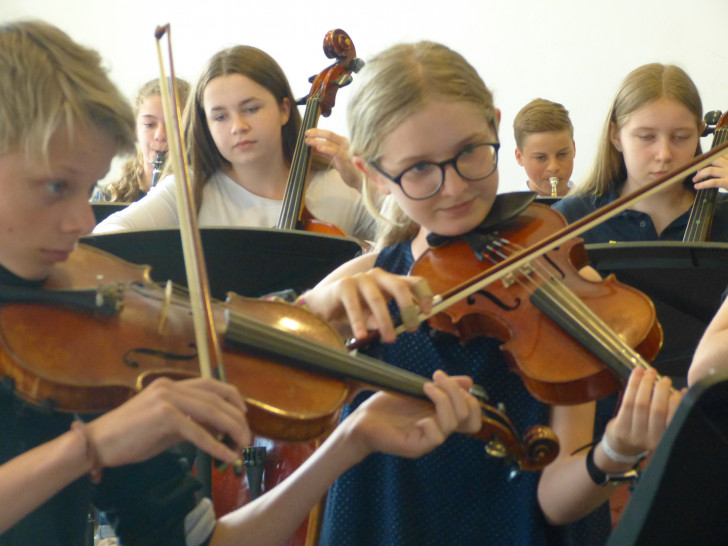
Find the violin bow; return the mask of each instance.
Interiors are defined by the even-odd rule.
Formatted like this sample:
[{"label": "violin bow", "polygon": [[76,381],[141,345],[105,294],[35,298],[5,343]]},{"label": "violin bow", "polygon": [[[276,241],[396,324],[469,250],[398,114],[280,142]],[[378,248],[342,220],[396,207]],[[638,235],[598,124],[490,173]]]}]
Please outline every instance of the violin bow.
[{"label": "violin bow", "polygon": [[[180,109],[173,63],[170,24],[157,27],[155,34],[160,74],[160,85],[166,126],[172,135],[169,148],[175,180],[176,200],[180,224],[180,231],[192,313],[201,377],[212,377],[215,369],[218,379],[225,382],[226,378],[220,343],[214,324],[208,277],[197,219],[192,197],[192,187],[186,155],[186,148],[180,122]],[[212,499],[212,458],[207,452],[197,449],[197,475],[202,485],[202,495]],[[171,85],[167,84],[160,41],[166,34],[168,42],[168,53]]]},{"label": "violin bow", "polygon": [[[214,324],[208,276],[197,219],[192,197],[192,187],[186,155],[186,148],[180,122],[180,111],[172,53],[170,25],[158,26],[155,32],[160,74],[160,84],[166,126],[171,129],[172,136],[169,147],[175,179],[176,201],[180,224],[180,231],[197,347],[202,377],[213,377],[212,369],[216,370],[220,381],[226,381],[220,343]],[[166,34],[168,43],[168,57],[171,85],[168,85],[160,42]]]}]

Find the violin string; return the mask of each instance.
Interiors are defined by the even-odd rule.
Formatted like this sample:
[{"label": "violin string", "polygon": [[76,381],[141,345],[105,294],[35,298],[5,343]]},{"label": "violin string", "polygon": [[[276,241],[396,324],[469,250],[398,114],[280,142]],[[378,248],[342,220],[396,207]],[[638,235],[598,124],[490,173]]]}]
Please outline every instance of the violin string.
[{"label": "violin string", "polygon": [[[637,366],[647,368],[647,364],[642,357],[619,336],[595,313],[558,278],[550,272],[551,267],[544,264],[542,260],[537,260],[529,264],[529,269],[522,274],[514,275],[513,280],[523,287],[527,292],[532,293],[536,290],[541,290],[549,299],[569,316],[571,321],[584,327],[598,343],[617,356],[624,365],[631,369]],[[518,247],[502,238],[496,249],[492,248],[491,255],[483,254],[493,263],[497,263],[493,256],[506,259],[511,247]],[[538,278],[539,283],[531,278],[531,272]]]},{"label": "violin string", "polygon": [[[571,290],[558,278],[548,272],[550,268],[537,259],[537,270],[539,265],[546,273],[538,273],[542,281],[541,287],[550,298],[568,312],[572,321],[582,325],[605,347],[609,349],[612,353],[622,357],[621,360],[631,369],[636,366],[645,367],[647,366],[642,357],[619,336]],[[551,279],[552,283],[546,280]]]},{"label": "violin string", "polygon": [[[238,323],[244,322],[246,327],[254,330],[263,339],[270,340],[269,344],[273,346],[283,344],[290,345],[294,342],[301,351],[301,357],[305,357],[312,361],[320,360],[322,365],[331,362],[336,366],[343,358],[346,366],[356,365],[361,373],[366,373],[368,366],[380,376],[385,376],[394,381],[414,387],[420,387],[429,380],[395,366],[382,366],[380,361],[363,356],[339,351],[316,342],[295,336],[291,338],[291,334],[268,325],[259,323],[253,319],[245,317],[242,318],[236,315]],[[185,286],[174,283],[172,304],[189,307],[189,292]],[[158,291],[146,291],[143,287],[133,286],[138,291],[145,292],[145,297],[161,299]],[[331,368],[330,371],[346,373],[347,367]]]}]

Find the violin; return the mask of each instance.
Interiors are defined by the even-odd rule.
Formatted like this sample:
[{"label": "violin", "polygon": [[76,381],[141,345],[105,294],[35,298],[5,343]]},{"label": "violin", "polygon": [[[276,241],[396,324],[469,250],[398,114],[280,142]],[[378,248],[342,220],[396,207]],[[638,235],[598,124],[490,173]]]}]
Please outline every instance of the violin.
[{"label": "violin", "polygon": [[[189,300],[149,282],[149,267],[133,265],[93,247],[81,245],[64,264],[57,264],[45,285],[31,296],[33,303],[13,302],[0,304],[0,372],[12,379],[16,395],[25,400],[60,412],[99,413],[120,405],[157,377],[179,379],[199,376],[200,372]],[[306,441],[320,437],[338,424],[340,408],[359,389],[377,387],[426,400],[422,388],[427,379],[368,357],[351,355],[344,349],[344,342],[332,326],[304,308],[284,303],[245,298],[231,293],[225,303],[215,303],[213,311],[224,351],[227,380],[239,389],[248,406],[247,416],[253,432],[280,441]],[[483,427],[475,436],[484,440],[490,453],[505,458],[521,470],[538,470],[553,460],[559,448],[551,430],[543,426],[527,430],[523,444],[506,414],[482,402]],[[73,300],[73,291],[96,294],[87,302],[83,297]],[[47,303],[42,302],[45,293],[51,295]]]},{"label": "violin", "polygon": [[[714,211],[718,193],[718,188],[708,188],[697,191],[690,213],[685,233],[682,242],[704,242],[709,241]],[[721,115],[721,111],[711,111],[705,115],[706,127],[702,137],[714,133],[711,150],[728,141],[728,112]]]},{"label": "violin", "polygon": [[306,98],[305,112],[295,147],[281,213],[277,226],[280,229],[298,229],[331,235],[346,236],[345,232],[338,227],[315,218],[304,205],[304,191],[312,160],[311,147],[305,144],[305,132],[316,126],[320,116],[328,117],[332,111],[338,89],[352,82],[351,72],[359,72],[364,62],[356,57],[356,51],[353,43],[347,33],[339,29],[328,31],[325,37],[323,47],[325,55],[329,58],[335,58],[336,62],[314,77],[310,93]]},{"label": "violin", "polygon": [[[658,353],[662,343],[662,333],[653,304],[644,294],[617,281],[613,274],[599,282],[585,280],[577,271],[589,263],[581,239],[573,239],[529,262],[499,281],[479,288],[429,319],[432,328],[459,336],[464,341],[483,334],[504,341],[502,347],[512,370],[519,374],[530,393],[539,400],[552,405],[578,404],[602,398],[617,390],[636,366],[647,367]],[[562,215],[544,204],[529,204],[533,194],[501,194],[494,208],[508,200],[523,210],[477,240],[453,240],[427,250],[413,265],[411,274],[426,278],[433,291],[446,299],[455,296],[463,287],[483,278],[489,266],[498,263],[565,227],[566,223]]]},{"label": "violin", "polygon": [[[544,345],[552,335],[547,322],[523,316],[530,328],[519,333],[525,349],[507,355],[535,397],[552,404],[575,404],[609,394],[618,386],[600,364],[596,366],[582,365],[578,345],[607,362],[618,377],[625,379],[634,367],[643,366],[659,351],[662,336],[651,301],[645,296],[641,305],[634,301],[626,304],[632,297],[622,298],[602,316],[595,312],[601,291],[614,294],[619,286],[612,276],[595,284],[592,291],[579,298],[575,296],[576,283],[587,289],[590,284],[572,273],[589,262],[578,235],[628,208],[641,199],[659,192],[728,153],[728,142],[724,142],[662,177],[618,199],[566,226],[559,213],[541,205],[530,205],[534,194],[499,194],[482,226],[495,233],[474,246],[463,247],[467,262],[475,259],[477,272],[453,276],[453,263],[465,268],[456,258],[443,259],[444,253],[427,252],[414,265],[411,273],[424,276],[436,291],[444,288],[430,314],[417,316],[417,321],[428,320],[462,302],[466,305],[441,322],[447,330],[468,337],[470,326],[505,340],[511,340],[514,325],[498,316],[485,313],[457,324],[467,316],[471,299],[491,298],[492,294],[482,289],[499,282],[514,293],[493,297],[493,306],[509,310],[518,310],[531,304],[534,316],[542,312],[562,328],[562,342],[573,344],[578,352],[570,355],[580,361],[554,361],[550,366],[537,363],[553,360]],[[509,238],[499,238],[500,230],[513,221],[522,239],[513,245]],[[558,222],[545,229],[540,229],[551,215],[558,217]],[[538,211],[542,214],[521,216],[521,212]],[[632,348],[637,346],[646,353],[644,357]],[[536,365],[519,367],[530,359]],[[534,344],[529,336],[537,336],[540,341]],[[635,329],[634,315],[640,322]],[[395,332],[399,333],[405,329],[400,325]],[[539,235],[529,237],[536,229]]]}]

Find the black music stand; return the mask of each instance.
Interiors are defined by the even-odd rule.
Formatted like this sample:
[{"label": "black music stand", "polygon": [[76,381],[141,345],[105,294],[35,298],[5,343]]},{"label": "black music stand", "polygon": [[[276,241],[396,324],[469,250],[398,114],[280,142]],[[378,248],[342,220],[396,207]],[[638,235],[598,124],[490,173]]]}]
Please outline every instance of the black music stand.
[{"label": "black music stand", "polygon": [[647,467],[638,482],[616,528],[609,537],[608,546],[657,545],[728,545],[728,430],[728,371],[724,371],[709,376],[695,384],[686,394]]},{"label": "black music stand", "polygon": [[537,196],[533,202],[545,205],[550,207],[561,200],[563,198],[561,197],[541,196]]},{"label": "black music stand", "polygon": [[112,214],[121,210],[127,207],[129,203],[93,203],[91,204],[97,225],[98,224]]},{"label": "black music stand", "polygon": [[711,321],[722,301],[722,295],[728,285],[728,243],[690,243],[664,241],[659,242],[640,242],[585,245],[592,264],[602,275],[614,272],[618,280],[643,292],[652,299],[664,332],[663,347],[653,364],[662,374],[672,376],[678,386],[685,385],[686,376],[695,348],[707,325]]},{"label": "black music stand", "polygon": [[[211,296],[221,300],[229,290],[244,296],[253,297],[288,288],[300,291],[310,288],[335,268],[359,254],[362,248],[355,239],[304,232],[272,229],[234,228],[201,228],[201,237],[210,283]],[[94,235],[83,238],[80,242],[102,249],[133,263],[151,265],[151,278],[156,281],[171,280],[177,284],[187,285],[180,235],[178,228],[124,232]]]}]

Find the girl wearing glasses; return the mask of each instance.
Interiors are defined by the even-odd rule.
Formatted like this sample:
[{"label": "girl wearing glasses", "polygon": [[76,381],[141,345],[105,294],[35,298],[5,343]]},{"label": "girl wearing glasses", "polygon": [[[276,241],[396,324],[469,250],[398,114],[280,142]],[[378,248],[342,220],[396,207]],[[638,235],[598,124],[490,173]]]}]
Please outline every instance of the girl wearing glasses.
[{"label": "girl wearing glasses", "polygon": [[[503,402],[509,417],[520,432],[534,424],[550,424],[561,441],[559,458],[540,474],[525,472],[510,480],[508,465],[487,455],[482,442],[468,437],[450,437],[442,447],[414,462],[374,454],[341,477],[329,492],[320,544],[544,544],[560,531],[547,525],[573,523],[601,506],[600,516],[583,522],[581,543],[599,543],[611,529],[605,504],[614,486],[590,476],[587,467],[587,452],[594,475],[612,475],[630,471],[644,451],[654,449],[681,396],[669,394],[669,379],[657,381],[653,372],[636,371],[628,382],[622,410],[593,448],[572,453],[593,441],[594,404],[550,408],[531,397],[516,374],[510,371],[495,338],[476,338],[465,344],[453,337],[433,331],[425,324],[396,338],[391,322],[380,329],[382,340],[366,350],[391,364],[426,376],[438,369],[470,375],[488,391],[491,401]],[[454,237],[470,231],[484,220],[496,200],[499,112],[494,108],[492,96],[477,73],[460,55],[441,45],[426,42],[395,46],[370,60],[356,79],[348,116],[354,164],[365,174],[364,191],[371,203],[375,191],[383,196],[376,251],[351,261],[322,281],[316,292],[303,295],[312,309],[322,312],[327,284],[340,287],[348,275],[381,279],[392,273],[404,275],[428,246],[426,238],[431,232]],[[387,316],[386,299],[372,282],[370,290],[362,290],[343,300],[356,318],[350,325],[357,338],[366,334],[367,321]],[[394,292],[399,307],[418,301],[411,291]],[[350,408],[363,402],[360,396]]]}]

